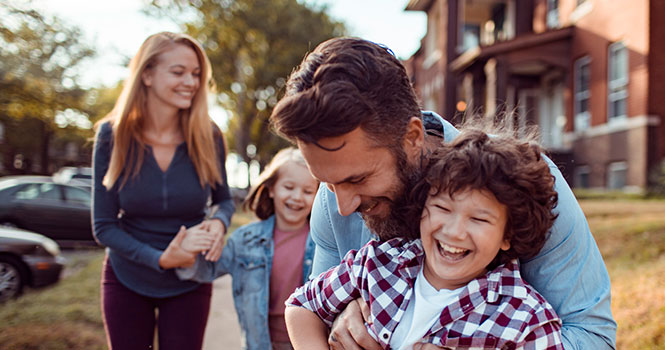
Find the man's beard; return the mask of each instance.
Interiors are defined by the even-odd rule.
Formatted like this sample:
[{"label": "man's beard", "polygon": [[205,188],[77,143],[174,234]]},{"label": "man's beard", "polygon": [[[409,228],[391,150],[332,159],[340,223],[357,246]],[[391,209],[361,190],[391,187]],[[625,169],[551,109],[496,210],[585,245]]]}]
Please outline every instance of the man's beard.
[{"label": "man's beard", "polygon": [[398,182],[391,191],[394,199],[390,200],[385,197],[381,200],[388,202],[388,212],[387,216],[372,215],[366,215],[361,212],[361,215],[364,220],[366,225],[382,242],[397,237],[403,237],[412,239],[419,237],[419,232],[413,232],[415,227],[419,227],[419,225],[414,225],[414,219],[419,223],[420,219],[420,212],[414,214],[414,205],[408,198],[408,194],[415,184],[421,180],[422,175],[422,171],[419,166],[410,164],[407,160],[403,150],[392,151],[396,159],[396,167]]}]

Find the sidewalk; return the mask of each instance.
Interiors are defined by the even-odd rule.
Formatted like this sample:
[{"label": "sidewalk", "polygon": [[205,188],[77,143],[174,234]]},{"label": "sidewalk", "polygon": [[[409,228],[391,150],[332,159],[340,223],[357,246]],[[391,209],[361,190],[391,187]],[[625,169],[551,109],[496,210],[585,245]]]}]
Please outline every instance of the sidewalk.
[{"label": "sidewalk", "polygon": [[210,312],[207,327],[205,332],[203,350],[241,350],[241,340],[240,331],[234,306],[231,288],[231,279],[230,275],[226,275],[217,279],[213,284],[213,294]]}]

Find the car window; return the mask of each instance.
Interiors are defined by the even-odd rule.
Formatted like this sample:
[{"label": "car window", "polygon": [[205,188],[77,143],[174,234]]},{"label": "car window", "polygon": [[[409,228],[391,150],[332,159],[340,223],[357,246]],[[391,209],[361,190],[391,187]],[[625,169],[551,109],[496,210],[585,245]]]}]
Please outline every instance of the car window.
[{"label": "car window", "polygon": [[36,184],[30,184],[15,193],[15,199],[29,200],[37,198],[39,195],[39,186]]},{"label": "car window", "polygon": [[62,199],[58,189],[54,184],[50,183],[44,183],[42,184],[30,184],[18,191],[14,196],[18,199],[28,200],[39,199],[53,199],[57,200]]},{"label": "car window", "polygon": [[91,193],[85,190],[75,187],[65,186],[65,197],[68,202],[84,203],[85,204],[90,205],[91,201]]}]

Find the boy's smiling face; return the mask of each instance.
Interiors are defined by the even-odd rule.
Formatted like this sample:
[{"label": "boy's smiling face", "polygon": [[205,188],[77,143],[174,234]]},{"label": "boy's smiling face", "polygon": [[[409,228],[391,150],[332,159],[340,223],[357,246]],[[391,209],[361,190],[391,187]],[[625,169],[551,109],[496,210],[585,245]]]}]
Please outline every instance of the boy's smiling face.
[{"label": "boy's smiling face", "polygon": [[465,190],[450,197],[447,191],[428,196],[420,225],[421,237],[425,255],[424,275],[429,283],[437,289],[454,289],[464,286],[471,280],[485,273],[488,266],[500,250],[510,249],[510,242],[504,239],[504,231],[507,220],[507,208],[497,200],[493,194],[486,190]]}]

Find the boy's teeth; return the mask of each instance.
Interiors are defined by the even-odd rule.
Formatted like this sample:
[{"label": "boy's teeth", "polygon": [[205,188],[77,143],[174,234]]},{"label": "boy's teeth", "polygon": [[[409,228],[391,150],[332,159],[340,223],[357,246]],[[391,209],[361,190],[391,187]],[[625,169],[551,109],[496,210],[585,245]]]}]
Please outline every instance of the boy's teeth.
[{"label": "boy's teeth", "polygon": [[443,243],[439,243],[439,247],[445,251],[453,254],[457,254],[462,253],[466,251],[466,249],[463,249],[450,246]]}]

